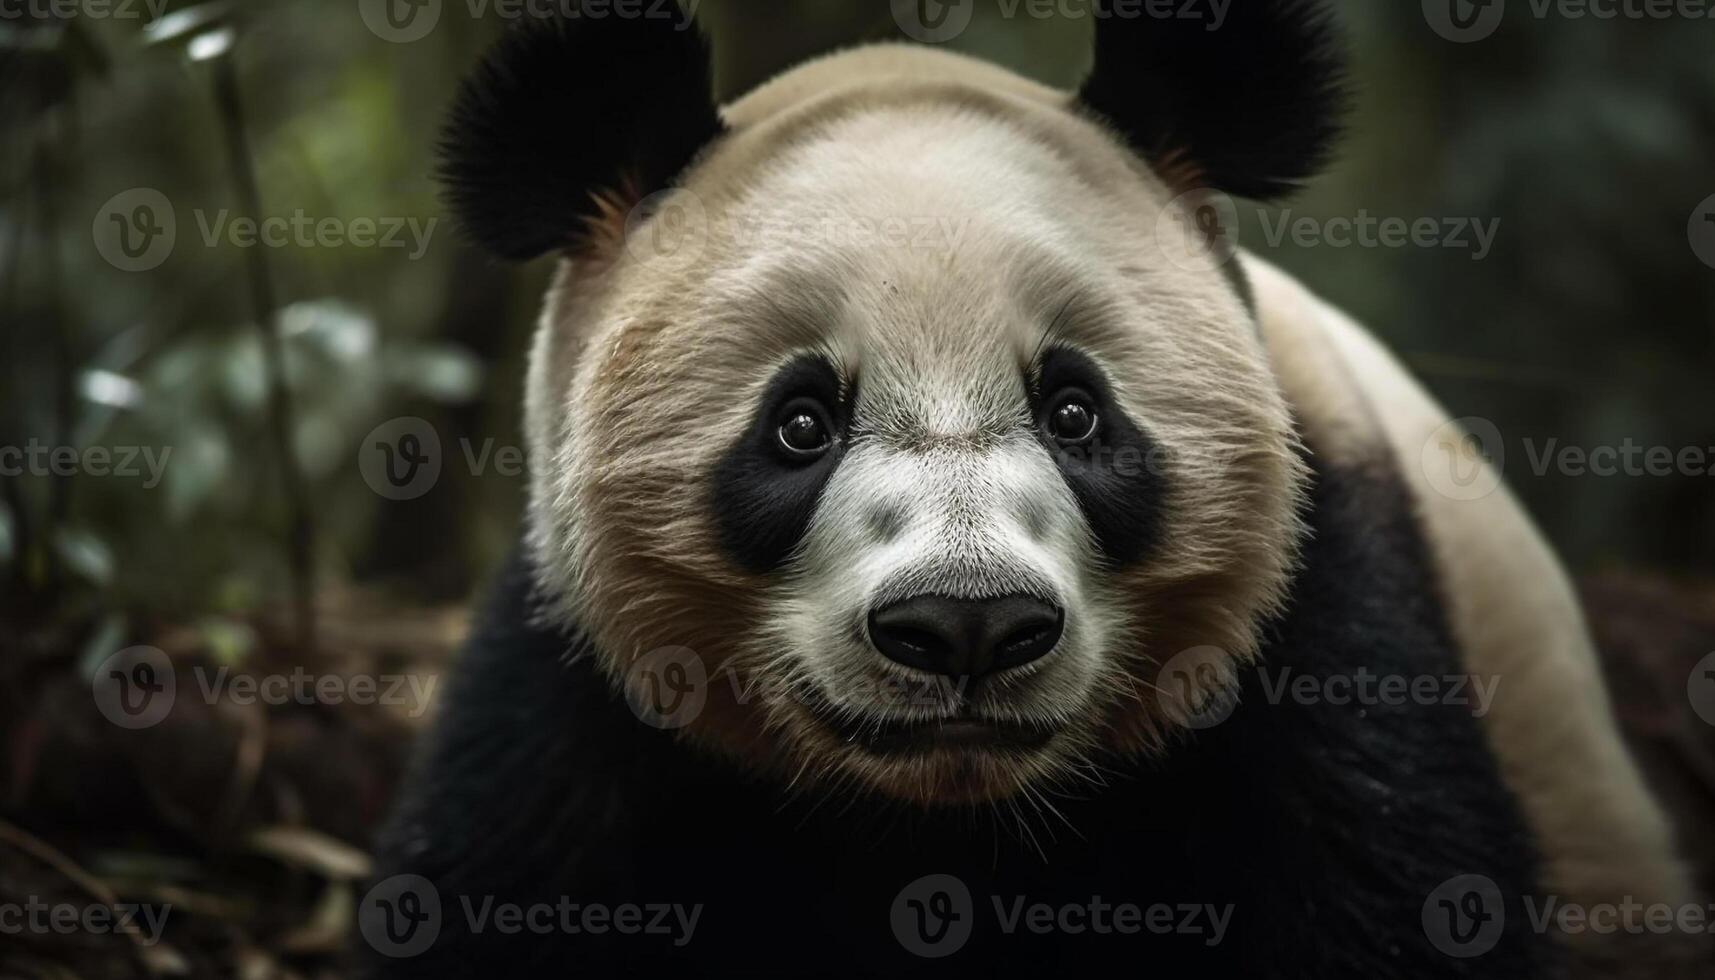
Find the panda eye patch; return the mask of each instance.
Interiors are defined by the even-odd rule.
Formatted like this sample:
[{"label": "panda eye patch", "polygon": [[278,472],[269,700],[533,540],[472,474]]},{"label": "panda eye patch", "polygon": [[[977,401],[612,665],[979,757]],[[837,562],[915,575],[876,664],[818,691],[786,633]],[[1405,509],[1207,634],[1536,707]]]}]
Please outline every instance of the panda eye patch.
[{"label": "panda eye patch", "polygon": [[778,443],[784,455],[790,460],[807,462],[822,456],[832,445],[832,429],[826,409],[816,400],[798,397],[787,403],[778,414]]},{"label": "panda eye patch", "polygon": [[806,353],[783,365],[756,399],[748,424],[720,457],[711,476],[709,505],[718,527],[722,549],[741,567],[758,574],[773,571],[785,563],[808,527],[822,491],[838,464],[846,444],[843,434],[850,415],[850,393],[844,394],[840,377],[826,358]]},{"label": "panda eye patch", "polygon": [[1061,392],[1049,403],[1051,407],[1046,416],[1046,425],[1049,435],[1062,446],[1081,446],[1094,439],[1100,427],[1100,417],[1090,396],[1081,389],[1073,388]]},{"label": "panda eye patch", "polygon": [[1158,452],[1149,434],[1131,418],[1116,397],[1103,369],[1088,355],[1069,347],[1049,346],[1029,382],[1037,439],[1050,453],[1080,505],[1106,558],[1121,566],[1139,560],[1159,538],[1161,501],[1171,459]]}]

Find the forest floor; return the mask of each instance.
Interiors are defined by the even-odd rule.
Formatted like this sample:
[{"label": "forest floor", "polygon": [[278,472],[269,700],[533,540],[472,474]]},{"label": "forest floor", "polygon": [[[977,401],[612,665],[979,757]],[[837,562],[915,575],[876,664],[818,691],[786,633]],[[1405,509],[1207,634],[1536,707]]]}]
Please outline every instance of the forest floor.
[{"label": "forest floor", "polygon": [[[92,698],[91,668],[42,644],[0,658],[0,731],[4,736],[0,789],[0,903],[38,909],[47,925],[0,937],[0,977],[105,978],[156,976],[271,978],[347,976],[352,922],[371,863],[365,847],[406,764],[412,737],[426,723],[428,700],[466,629],[467,611],[458,607],[418,608],[359,590],[327,595],[320,608],[320,654],[308,665],[280,625],[259,619],[248,656],[230,663],[197,631],[162,626],[151,643],[170,657],[181,693],[165,718],[147,728],[127,729],[109,720]],[[1715,890],[1715,728],[1692,711],[1687,685],[1696,664],[1715,650],[1715,583],[1690,583],[1617,570],[1587,578],[1582,587],[1623,727],[1652,781],[1672,810],[1707,893]],[[53,928],[51,917],[57,907],[129,910],[130,927]],[[250,693],[239,677],[292,677],[307,672],[332,688]],[[368,677],[380,682],[372,694],[351,679]]]}]

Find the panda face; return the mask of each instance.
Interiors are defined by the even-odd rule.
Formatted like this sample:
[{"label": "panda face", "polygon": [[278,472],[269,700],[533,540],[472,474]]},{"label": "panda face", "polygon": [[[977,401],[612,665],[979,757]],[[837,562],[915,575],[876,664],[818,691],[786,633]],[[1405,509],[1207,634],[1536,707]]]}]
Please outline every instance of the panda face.
[{"label": "panda face", "polygon": [[[803,736],[846,755],[849,766],[886,780],[891,770],[932,771],[933,796],[979,794],[995,769],[1048,757],[1057,738],[1077,739],[1123,613],[1107,590],[1097,515],[1081,506],[1078,485],[1089,469],[1077,452],[1125,424],[1113,402],[1100,400],[1100,377],[1071,375],[1095,366],[1080,354],[1048,349],[1039,360],[999,340],[961,365],[952,351],[925,349],[942,371],[909,356],[893,359],[880,350],[855,358],[857,377],[840,379],[826,362],[793,362],[782,371],[782,381],[820,376],[833,396],[826,447],[814,462],[800,463],[789,450],[761,463],[804,404],[792,387],[771,385],[757,411],[759,438],[741,437],[715,471],[716,515],[731,553],[777,576],[763,614],[771,667],[784,679],[779,709]],[[794,540],[784,553],[747,526],[771,515]],[[803,481],[788,497],[771,495],[758,474],[785,469]],[[1152,494],[1137,495],[1138,510],[1148,509]],[[1139,490],[1150,482],[1140,469]]]},{"label": "panda face", "polygon": [[850,786],[927,804],[989,801],[1095,770],[1100,756],[1154,750],[1256,651],[1260,628],[1282,601],[1296,555],[1306,474],[1290,417],[1233,275],[1162,227],[1190,222],[1175,194],[1192,187],[1267,199],[1290,190],[1319,167],[1338,128],[1342,63],[1325,10],[1313,0],[1258,0],[1233,9],[1219,32],[1188,18],[1097,17],[1093,70],[1074,94],[939,49],[881,44],[807,62],[723,108],[713,102],[710,47],[697,32],[657,17],[530,17],[506,34],[462,86],[445,130],[442,176],[465,229],[495,253],[518,260],[556,250],[561,258],[532,352],[526,411],[532,478],[527,526],[541,592],[617,685],[645,704],[663,654],[698,684],[681,735],[797,785]]},{"label": "panda face", "polygon": [[[1253,651],[1257,624],[1279,592],[1296,540],[1297,464],[1290,427],[1241,301],[1213,261],[1201,269],[1161,255],[1153,219],[1173,196],[1096,127],[1063,111],[979,110],[930,99],[845,112],[766,142],[720,148],[685,182],[706,220],[696,247],[669,254],[626,252],[600,271],[565,269],[538,348],[531,387],[537,484],[532,503],[538,558],[619,683],[637,683],[632,666],[663,647],[693,650],[709,679],[706,707],[685,733],[752,762],[928,803],[983,801],[1088,770],[1102,753],[1155,746],[1187,706],[1155,697],[1160,664],[1189,647],[1213,650],[1214,682]],[[875,227],[942,229],[918,245],[845,233]]]}]

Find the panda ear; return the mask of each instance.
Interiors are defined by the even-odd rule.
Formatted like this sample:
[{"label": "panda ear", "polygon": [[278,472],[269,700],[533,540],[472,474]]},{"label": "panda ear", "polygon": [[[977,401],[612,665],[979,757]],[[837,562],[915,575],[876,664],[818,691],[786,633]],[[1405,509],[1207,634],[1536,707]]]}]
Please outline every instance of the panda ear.
[{"label": "panda ear", "polygon": [[574,12],[546,18],[525,18],[496,43],[460,88],[442,132],[440,173],[448,201],[471,238],[501,256],[522,261],[551,250],[573,248],[624,216],[635,201],[667,186],[723,128],[712,94],[709,47],[700,32],[681,17],[676,16],[586,17]]},{"label": "panda ear", "polygon": [[1100,0],[1094,67],[1080,94],[1081,101],[1115,126],[1134,149],[1175,183],[1191,184],[1264,200],[1287,194],[1321,168],[1338,134],[1345,101],[1344,62],[1333,20],[1318,0],[1233,0],[1221,20],[1151,16],[1140,10],[1125,11],[1125,0]]}]

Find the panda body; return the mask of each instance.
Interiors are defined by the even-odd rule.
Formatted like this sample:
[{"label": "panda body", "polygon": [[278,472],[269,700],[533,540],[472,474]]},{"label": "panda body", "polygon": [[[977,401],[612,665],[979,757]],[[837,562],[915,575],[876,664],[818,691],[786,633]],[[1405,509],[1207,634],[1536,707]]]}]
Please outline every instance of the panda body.
[{"label": "panda body", "polygon": [[[1692,975],[1687,953],[1657,936],[1562,935],[1533,928],[1531,898],[1581,905],[1689,900],[1665,822],[1620,743],[1574,598],[1556,561],[1506,492],[1457,501],[1430,488],[1419,458],[1447,416],[1364,331],[1258,258],[1152,265],[1148,243],[1179,182],[1198,174],[1256,194],[1293,169],[1268,152],[1218,147],[1148,155],[1150,126],[1103,104],[1105,35],[1085,98],[1108,118],[1068,110],[1068,95],[961,56],[883,45],[825,57],[781,76],[708,119],[672,101],[682,137],[649,135],[627,159],[632,201],[665,184],[694,196],[706,241],[692,254],[636,254],[620,206],[576,202],[589,236],[566,244],[532,357],[528,410],[533,482],[527,533],[481,616],[381,846],[383,874],[426,878],[442,908],[434,945],[411,958],[376,960],[378,975],[660,975],[668,969],[719,975],[1022,975],[1130,965],[1171,977],[1603,977]],[[1064,711],[1049,747],[934,747],[899,759],[793,704],[804,678],[860,680],[838,611],[863,602],[871,590],[1052,594],[1064,607],[1054,653],[997,674],[978,694],[1029,719]],[[502,110],[482,125],[506,145],[454,158],[455,200],[504,254],[540,249],[556,198],[507,204],[558,137],[512,131]],[[1116,446],[1165,463],[1124,479],[1046,463],[1038,429],[1010,422],[1021,371],[1032,394],[1063,370],[1080,378]],[[1281,699],[1261,667],[1323,682],[1363,671],[1385,676],[1500,678],[1487,715],[1460,704],[1363,705]],[[750,434],[778,385],[825,391],[842,442],[818,461],[778,473],[754,457]],[[774,229],[814,218],[968,218],[950,250],[903,254],[799,235],[745,240],[733,214]],[[701,713],[682,729],[647,725],[636,710],[638,666],[658,651],[684,649],[711,669]],[[696,924],[678,934],[559,928],[518,933],[472,924],[482,905],[601,907]],[[1501,913],[1475,956],[1439,941],[1437,895],[1472,875],[1491,884]],[[687,42],[639,32],[600,39],[591,74]],[[1258,4],[1256,31],[1272,44],[1319,31],[1303,3]],[[531,76],[522,42],[454,121],[505,104],[495,78]],[[636,79],[635,100],[672,99],[706,64]],[[1191,693],[1170,698],[1162,662],[1189,652]],[[562,168],[601,188],[622,182],[585,160]],[[1190,707],[1217,691],[1232,713],[1212,724]],[[1040,354],[1069,309],[1068,359]],[[786,662],[827,632],[848,646]],[[1312,118],[1272,140],[1278,148],[1323,126]],[[1300,52],[1276,67],[1305,72],[1318,60]]]}]

